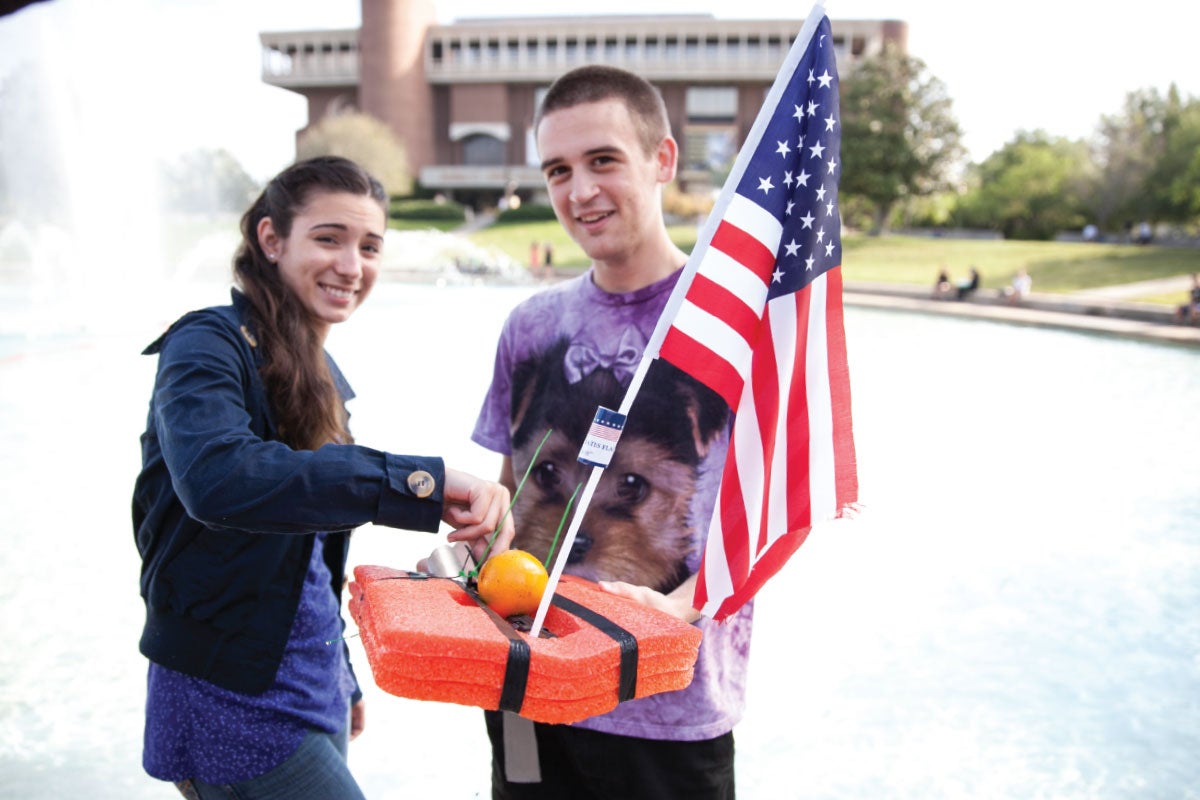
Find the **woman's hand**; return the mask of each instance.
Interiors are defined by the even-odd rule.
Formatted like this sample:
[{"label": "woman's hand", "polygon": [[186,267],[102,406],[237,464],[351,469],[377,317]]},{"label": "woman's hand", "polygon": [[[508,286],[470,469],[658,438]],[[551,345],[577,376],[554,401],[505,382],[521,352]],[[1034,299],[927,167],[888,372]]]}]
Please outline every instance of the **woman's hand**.
[{"label": "woman's hand", "polygon": [[350,717],[349,740],[352,741],[360,735],[365,727],[365,701],[361,699],[352,705]]},{"label": "woman's hand", "polygon": [[644,586],[640,586],[620,581],[600,581],[599,586],[606,591],[618,595],[663,612],[689,623],[695,623],[702,615],[692,606],[697,576],[693,575],[668,595]]},{"label": "woman's hand", "polygon": [[515,533],[512,516],[507,513],[511,502],[509,490],[499,483],[478,478],[470,474],[447,468],[445,474],[443,520],[456,529],[447,536],[449,542],[468,541],[476,560],[481,560],[488,545],[489,537],[500,528],[490,551],[490,555],[508,549]]}]

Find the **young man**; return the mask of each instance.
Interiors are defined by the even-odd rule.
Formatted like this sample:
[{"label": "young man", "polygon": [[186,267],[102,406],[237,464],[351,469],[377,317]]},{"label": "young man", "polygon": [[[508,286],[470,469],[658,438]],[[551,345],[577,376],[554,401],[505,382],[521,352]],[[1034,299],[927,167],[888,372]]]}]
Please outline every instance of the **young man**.
[{"label": "young man", "polygon": [[[500,337],[492,383],[473,434],[474,441],[505,456],[500,481],[511,489],[528,473],[514,509],[518,546],[544,558],[575,488],[586,481],[591,469],[574,461],[597,406],[617,409],[687,257],[669,238],[661,207],[662,187],[675,178],[678,151],[660,95],[646,80],[623,70],[591,65],[566,73],[551,86],[535,119],[536,142],[550,198],[560,223],[593,261],[586,274],[537,294],[513,310]],[[575,540],[566,570],[696,623],[704,634],[692,684],[684,690],[623,702],[613,711],[570,726],[535,724],[541,782],[515,782],[506,776],[502,714],[486,712],[493,753],[494,798],[734,798],[733,727],[742,715],[752,612],[750,604],[719,626],[691,609],[691,599],[727,440],[728,410],[716,395],[664,361],[656,361],[649,371]]]}]

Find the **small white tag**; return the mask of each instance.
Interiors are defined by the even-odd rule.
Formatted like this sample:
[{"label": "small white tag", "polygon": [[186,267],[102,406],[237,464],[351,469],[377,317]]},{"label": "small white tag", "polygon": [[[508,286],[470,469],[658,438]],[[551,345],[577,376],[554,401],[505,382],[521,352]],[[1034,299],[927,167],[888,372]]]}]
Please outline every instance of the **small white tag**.
[{"label": "small white tag", "polygon": [[585,464],[606,468],[609,464],[625,423],[627,416],[603,407],[598,407],[594,419],[578,456],[578,461]]},{"label": "small white tag", "polygon": [[503,738],[505,758],[505,778],[512,783],[541,783],[541,777],[539,756],[533,722],[506,710],[503,714]]}]

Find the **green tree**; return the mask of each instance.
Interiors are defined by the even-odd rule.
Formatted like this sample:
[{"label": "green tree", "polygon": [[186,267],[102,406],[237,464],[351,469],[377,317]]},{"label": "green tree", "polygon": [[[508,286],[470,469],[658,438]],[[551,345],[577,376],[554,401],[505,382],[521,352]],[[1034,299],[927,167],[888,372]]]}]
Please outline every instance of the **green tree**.
[{"label": "green tree", "polygon": [[241,212],[246,208],[260,188],[233,155],[223,149],[197,149],[179,156],[175,161],[161,165],[164,203],[169,210],[200,213]]},{"label": "green tree", "polygon": [[1167,110],[1166,101],[1154,90],[1140,90],[1126,95],[1124,107],[1119,114],[1103,115],[1098,126],[1093,156],[1096,168],[1086,210],[1102,229],[1108,230],[1154,216],[1154,199],[1147,191],[1147,179],[1162,153],[1162,139]]},{"label": "green tree", "polygon": [[1200,217],[1200,101],[1193,99],[1182,102],[1176,88],[1173,84],[1168,94],[1163,120],[1162,143],[1158,157],[1146,181],[1148,192],[1153,199],[1153,212],[1156,219],[1169,222],[1188,223]]},{"label": "green tree", "polygon": [[975,187],[962,201],[960,214],[965,224],[999,230],[1008,239],[1050,239],[1060,231],[1080,228],[1084,223],[1083,202],[1091,166],[1089,150],[1085,142],[1050,136],[1043,131],[1023,132],[975,167]]},{"label": "green tree", "polygon": [[354,112],[327,117],[305,131],[298,141],[297,156],[301,159],[324,155],[337,155],[356,161],[379,180],[391,196],[404,196],[411,193],[412,183],[405,147],[386,124],[367,114]]},{"label": "green tree", "polygon": [[865,199],[873,210],[875,234],[885,230],[895,205],[909,196],[924,196],[949,187],[952,173],[964,154],[960,129],[952,111],[952,102],[942,81],[925,74],[925,63],[890,47],[880,54],[861,63],[841,81],[842,169],[839,193]]}]

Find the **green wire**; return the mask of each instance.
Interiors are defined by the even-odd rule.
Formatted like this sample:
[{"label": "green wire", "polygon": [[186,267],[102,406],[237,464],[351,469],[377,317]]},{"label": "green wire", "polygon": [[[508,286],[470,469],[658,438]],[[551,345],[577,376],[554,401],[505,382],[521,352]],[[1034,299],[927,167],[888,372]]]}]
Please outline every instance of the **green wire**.
[{"label": "green wire", "polygon": [[574,501],[582,485],[581,481],[576,487],[564,511],[545,561],[543,565],[548,573],[550,569],[551,557],[556,547],[563,527],[569,515]]},{"label": "green wire", "polygon": [[489,540],[484,552],[478,561],[477,567],[469,572],[464,572],[465,564],[460,570],[459,577],[477,578],[480,567],[485,562],[497,536],[505,521],[508,517],[538,457],[542,448],[552,433],[552,429],[548,429],[535,451],[532,457],[505,513]]}]

